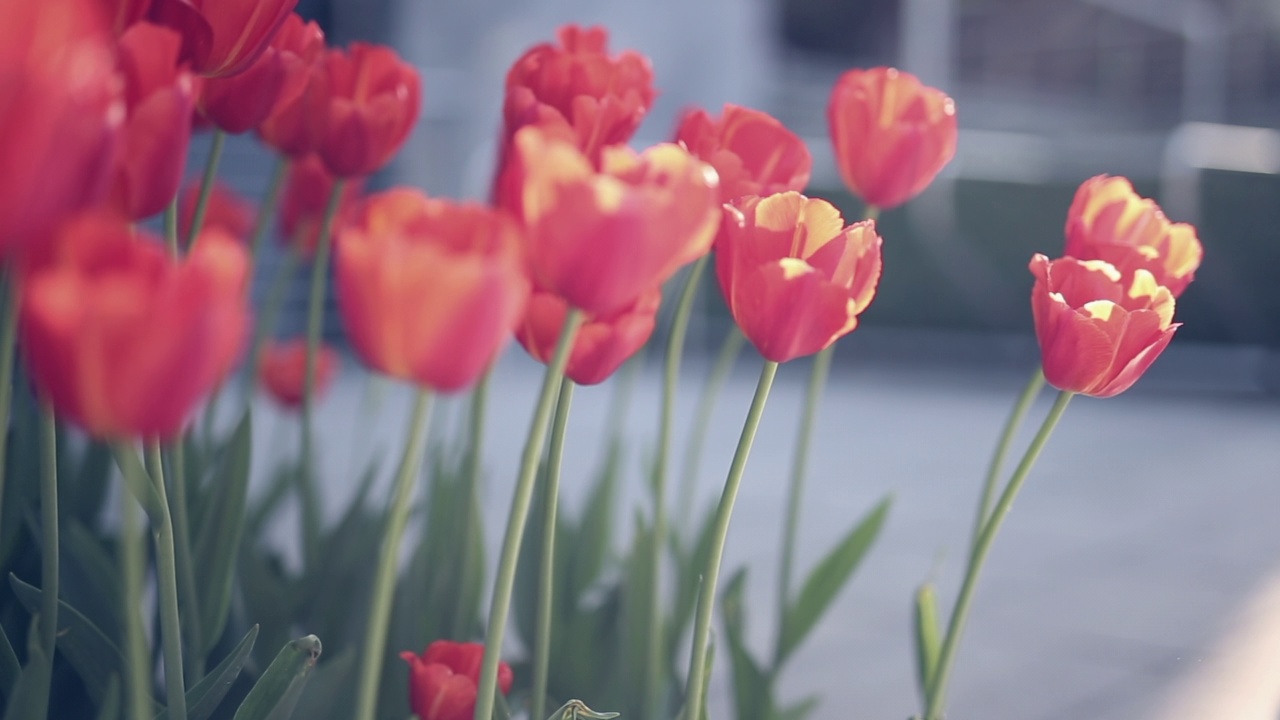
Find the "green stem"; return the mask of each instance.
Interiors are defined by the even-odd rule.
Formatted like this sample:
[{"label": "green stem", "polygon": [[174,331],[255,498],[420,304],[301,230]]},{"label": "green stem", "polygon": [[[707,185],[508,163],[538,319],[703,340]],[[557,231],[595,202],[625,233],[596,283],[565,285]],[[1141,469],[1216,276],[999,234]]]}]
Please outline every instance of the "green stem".
[{"label": "green stem", "polygon": [[[471,562],[471,555],[475,552],[473,520],[478,508],[483,436],[487,401],[493,371],[491,366],[482,377],[472,393],[468,424],[469,437],[463,481],[466,504],[461,520],[460,545],[457,555],[461,568],[459,588],[469,588],[474,580],[473,576],[479,564]],[[459,600],[455,605],[453,621],[451,625],[454,637],[466,637],[472,630],[471,624],[474,620],[473,607]]]},{"label": "green stem", "polygon": [[502,644],[514,586],[517,563],[535,482],[539,460],[551,418],[552,406],[561,386],[565,367],[583,317],[581,310],[571,309],[565,319],[553,357],[546,370],[539,397],[524,448],[500,555],[488,617],[484,656],[473,720],[491,720],[496,700],[497,680]]},{"label": "green stem", "polygon": [[680,528],[691,528],[699,470],[706,438],[718,397],[746,342],[745,336],[736,325],[732,325],[726,334],[700,395],[685,455],[680,500]]},{"label": "green stem", "polygon": [[270,179],[263,201],[259,207],[249,244],[252,267],[257,268],[262,246],[270,225],[270,221],[278,203],[283,185],[289,165],[289,160],[287,156],[280,155],[275,159]]},{"label": "green stem", "polygon": [[178,199],[175,197],[164,210],[162,223],[167,250],[172,258],[178,258],[180,254],[180,250],[178,242]]},{"label": "green stem", "polygon": [[790,601],[796,538],[798,528],[800,509],[813,431],[821,398],[827,382],[835,348],[834,343],[818,353],[813,360],[800,423],[793,462],[781,549],[780,570],[778,585],[778,616],[777,635],[772,669],[776,672],[781,664],[783,649],[782,632]]},{"label": "green stem", "polygon": [[1030,408],[1046,383],[1042,368],[1038,367],[1018,398],[1004,426],[988,468],[981,495],[970,544],[970,554],[976,546],[987,520],[991,505],[995,498],[995,492],[1001,473],[1004,460],[1021,424]]},{"label": "green stem", "polygon": [[530,707],[531,718],[546,717],[546,697],[549,672],[553,609],[555,545],[559,487],[567,425],[575,382],[566,378],[561,385],[552,425],[544,491],[544,516],[536,610],[537,619],[533,659],[532,701]]},{"label": "green stem", "polygon": [[152,468],[150,475],[159,500],[157,517],[151,517],[152,529],[156,555],[157,599],[160,615],[168,712],[170,720],[186,720],[186,711],[181,626],[178,602],[174,533],[162,468],[159,441],[150,441],[146,444],[147,464]]},{"label": "green stem", "polygon": [[321,223],[316,251],[313,262],[309,299],[301,426],[302,470],[299,475],[299,487],[302,507],[303,555],[308,562],[313,559],[319,537],[320,511],[314,475],[314,460],[312,456],[314,393],[317,360],[323,327],[326,280],[332,243],[331,230],[341,199],[345,180],[339,179],[334,182]]},{"label": "green stem", "polygon": [[711,545],[698,598],[692,642],[692,650],[686,694],[684,717],[693,720],[703,717],[706,663],[713,610],[715,603],[719,573],[734,505],[748,458],[778,366],[777,362],[765,361],[728,474],[714,520]]},{"label": "green stem", "polygon": [[665,549],[668,524],[666,502],[669,457],[680,367],[694,300],[710,254],[705,254],[693,265],[685,280],[672,321],[665,360],[659,432],[654,469],[653,496],[653,539],[648,560],[649,604],[646,625],[647,651],[642,718],[659,718],[664,676],[665,634],[662,630],[661,560]]},{"label": "green stem", "polygon": [[250,347],[248,370],[250,374],[246,392],[246,401],[252,398],[254,393],[263,352],[267,339],[271,337],[279,320],[287,292],[292,283],[299,259],[297,252],[291,248],[285,251],[272,279],[264,303],[260,319],[255,328]]},{"label": "green stem", "polygon": [[192,221],[186,240],[186,247],[190,250],[199,235],[204,221],[210,196],[214,185],[226,137],[226,133],[219,129],[215,129],[200,188],[199,193],[192,217]]},{"label": "green stem", "polygon": [[978,578],[993,541],[1024,482],[1074,394],[1062,390],[1002,493],[982,531],[971,555],[961,589],[950,619],[929,692],[925,720],[940,720],[950,673],[967,617]]},{"label": "green stem", "polygon": [[[144,579],[145,548],[138,535],[139,518],[137,500],[127,491],[121,493],[122,513],[119,554],[122,568],[125,653],[126,659],[126,719],[131,720],[149,720],[152,703],[150,688],[150,668],[147,661],[148,655],[143,628],[138,609],[141,605]],[[141,468],[128,468],[122,463],[122,472],[127,474]],[[145,478],[135,476],[132,484],[145,483]]]},{"label": "green stem", "polygon": [[182,607],[186,623],[188,653],[187,658],[187,674],[194,680],[198,680],[204,676],[205,641],[202,635],[202,627],[192,550],[190,526],[188,518],[189,503],[187,493],[184,438],[180,437],[169,448],[170,466],[170,475],[173,493],[170,503],[170,510],[174,525],[177,567],[182,599]]},{"label": "green stem", "polygon": [[361,720],[372,720],[375,714],[396,579],[396,573],[402,537],[412,508],[411,498],[415,479],[420,471],[425,445],[431,394],[424,388],[419,388],[412,412],[406,444],[393,489],[387,528],[384,535],[375,576],[368,627],[366,631],[358,690],[356,719]]},{"label": "green stem", "polygon": [[0,282],[0,290],[4,307],[0,316],[0,510],[3,506],[7,465],[7,455],[12,392],[18,313],[21,301],[21,291],[17,276],[6,266],[3,272],[3,278]]},{"label": "green stem", "polygon": [[[50,679],[52,674],[57,635],[59,582],[59,543],[56,420],[52,406],[46,401],[42,401],[40,414],[41,476],[40,486],[42,545],[41,551],[42,563],[40,637]],[[47,691],[41,698],[35,717],[42,718],[46,715],[49,696]],[[51,690],[51,684],[46,684],[46,691]]]}]

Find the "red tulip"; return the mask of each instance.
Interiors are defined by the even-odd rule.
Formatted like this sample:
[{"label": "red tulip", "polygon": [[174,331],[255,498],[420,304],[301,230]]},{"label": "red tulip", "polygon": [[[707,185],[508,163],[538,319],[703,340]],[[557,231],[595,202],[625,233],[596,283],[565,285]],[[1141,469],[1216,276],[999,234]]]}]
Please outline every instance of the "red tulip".
[{"label": "red tulip", "polygon": [[[282,239],[304,257],[309,258],[313,256],[318,244],[320,226],[335,180],[328,172],[319,157],[313,155],[291,161],[281,196],[279,220]],[[343,187],[331,237],[345,224],[352,210],[363,193],[364,178],[356,178],[346,182]]]},{"label": "red tulip", "polygon": [[284,65],[284,80],[277,98],[267,117],[259,123],[257,131],[263,142],[285,155],[301,157],[318,151],[324,137],[326,115],[328,107],[327,76],[324,65],[325,43],[323,32],[314,21],[305,22],[296,14],[290,14],[272,42],[272,47],[279,53]]},{"label": "red tulip", "polygon": [[659,144],[638,155],[625,146],[609,146],[602,151],[600,171],[571,143],[551,137],[534,125],[518,131],[514,143],[514,192],[505,199],[508,207],[525,225],[529,258],[535,283],[590,314],[608,317],[634,304],[639,296],[662,283],[684,265],[708,253],[720,220],[718,189],[712,169],[675,144]]},{"label": "red tulip", "polygon": [[1069,256],[1052,261],[1038,253],[1031,259],[1030,268],[1036,280],[1032,294],[1032,306],[1045,377],[1050,384],[1062,390],[1098,397],[1112,397],[1130,388],[1168,345],[1180,324],[1171,323],[1176,303],[1171,292],[1144,269],[1135,270],[1133,279],[1125,283],[1115,267],[1101,260],[1082,261]]},{"label": "red tulip", "polygon": [[581,150],[594,160],[604,146],[628,142],[656,98],[651,67],[647,58],[631,50],[612,57],[607,52],[608,32],[602,27],[582,28],[576,25],[565,25],[558,30],[559,45],[544,43],[533,47],[514,63],[506,77],[503,146],[507,145],[518,129],[528,124],[555,124],[570,128]]},{"label": "red tulip", "polygon": [[62,416],[99,438],[171,438],[178,435],[198,400],[214,387],[230,370],[243,345],[248,319],[244,290],[249,264],[241,245],[217,230],[205,233],[184,261],[171,260],[157,239],[133,230],[128,222],[113,215],[93,214],[74,219],[61,228],[42,261],[33,263],[24,279],[21,318],[22,345],[36,386]]},{"label": "red tulip", "polygon": [[737,325],[767,360],[782,362],[821,351],[857,327],[859,314],[872,302],[881,273],[881,240],[871,219],[846,227],[838,210],[824,200],[808,198],[793,191],[762,198],[749,197],[725,206],[725,220],[716,243],[716,268],[722,292]]},{"label": "red tulip", "polygon": [[772,116],[759,111],[726,103],[720,120],[714,119],[703,109],[694,109],[684,115],[677,130],[675,141],[684,143],[691,153],[713,166],[719,176],[721,201],[727,202],[749,195],[765,196],[789,190],[803,191],[808,183],[813,161],[804,142]]},{"label": "red tulip", "polygon": [[503,213],[481,206],[428,198],[414,189],[397,189],[370,196],[337,234],[335,244],[335,274],[341,313],[352,345],[366,364],[385,374],[439,390],[454,391],[470,385],[489,366],[522,314],[530,291],[521,256],[518,228]]},{"label": "red tulip", "polygon": [[153,21],[171,28],[182,34],[182,59],[190,63],[194,72],[207,77],[223,77],[237,74],[248,69],[264,51],[285,19],[293,10],[299,0],[153,0],[151,15]]},{"label": "red tulip", "polygon": [[[484,646],[478,643],[459,643],[440,639],[430,644],[421,656],[407,651],[400,655],[410,666],[410,710],[421,720],[467,720],[473,716]],[[509,693],[513,680],[513,673],[508,663],[500,662],[498,672],[498,687],[503,694]]]},{"label": "red tulip", "polygon": [[281,52],[270,46],[244,71],[231,76],[216,78],[205,78],[200,82],[196,104],[200,113],[222,131],[231,134],[243,133],[255,127],[268,116],[279,97],[285,78],[285,62]]},{"label": "red tulip", "polygon": [[1137,269],[1145,269],[1153,275],[1158,283],[1167,287],[1176,299],[1193,279],[1203,257],[1203,249],[1193,226],[1185,223],[1171,223],[1153,200],[1140,198],[1127,178],[1099,175],[1084,182],[1078,190],[1068,214],[1065,254],[1083,260],[1104,260],[1115,266],[1126,282],[1131,281]]},{"label": "red tulip", "polygon": [[[653,332],[661,299],[661,289],[656,287],[640,296],[633,306],[606,317],[588,316],[578,330],[564,374],[579,385],[593,385],[604,381],[645,344]],[[516,339],[538,362],[549,363],[554,352],[568,309],[567,303],[552,293],[535,290],[530,299],[523,321],[516,330]]]},{"label": "red tulip", "polygon": [[420,79],[415,69],[403,61],[388,47],[355,42],[348,51],[330,50],[325,58],[328,104],[325,120],[326,128],[320,154],[331,173],[344,178],[370,174],[387,164],[404,143],[417,120],[421,99]]},{"label": "red tulip", "polygon": [[42,0],[38,2],[10,1],[0,3],[0,257],[42,237],[68,215],[100,201],[108,188],[124,112],[122,88],[115,73],[112,38],[98,2],[91,0]]},{"label": "red tulip", "polygon": [[171,30],[145,22],[129,27],[119,42],[121,71],[125,79],[128,114],[124,129],[122,150],[117,162],[111,193],[111,203],[132,219],[142,219],[158,213],[170,203],[181,181],[191,132],[190,121],[193,105],[193,82],[191,74],[177,64],[181,38]]},{"label": "red tulip", "polygon": [[105,9],[107,17],[116,36],[120,35],[132,25],[146,18],[151,8],[152,0],[98,0]]},{"label": "red tulip", "polygon": [[843,74],[833,88],[828,107],[829,128],[837,165],[847,186],[870,205],[883,209],[900,205],[923,191],[954,155],[957,141],[957,127],[954,102],[941,91],[924,85],[914,75],[891,68],[879,67],[868,70],[853,69]]},{"label": "red tulip", "polygon": [[[239,241],[246,241],[252,232],[257,210],[252,203],[221,181],[216,181],[210,193],[201,230],[217,228]],[[199,181],[188,185],[179,196],[179,236],[184,238],[189,236],[194,213],[201,187]]]},{"label": "red tulip", "polygon": [[[262,384],[276,401],[286,408],[295,409],[301,405],[304,395],[307,346],[305,340],[295,340],[287,342],[270,344],[265,347],[259,368],[259,373]],[[337,352],[331,347],[321,346],[317,355],[313,392],[313,396],[318,398],[329,388],[336,374],[339,360]]]}]

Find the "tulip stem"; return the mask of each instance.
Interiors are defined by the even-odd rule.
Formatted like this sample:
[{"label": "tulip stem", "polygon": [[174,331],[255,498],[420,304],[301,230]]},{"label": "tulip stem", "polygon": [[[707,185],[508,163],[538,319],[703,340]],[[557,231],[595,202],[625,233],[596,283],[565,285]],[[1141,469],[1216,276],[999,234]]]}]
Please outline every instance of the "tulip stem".
[{"label": "tulip stem", "polygon": [[177,590],[174,532],[163,472],[159,442],[153,440],[146,443],[148,473],[157,496],[156,513],[151,517],[152,531],[156,555],[157,603],[159,607],[167,697],[167,707],[170,720],[186,720],[186,713],[181,626]]},{"label": "tulip stem", "polygon": [[207,210],[208,203],[215,181],[227,133],[219,129],[214,129],[212,140],[204,172],[186,241],[186,247],[190,250],[193,246],[201,231]]},{"label": "tulip stem", "polygon": [[323,327],[326,280],[332,243],[331,230],[341,199],[345,180],[337,179],[333,184],[321,222],[313,264],[309,295],[301,427],[302,468],[299,474],[299,488],[302,507],[303,557],[308,561],[313,560],[320,533],[320,511],[314,475],[315,464],[312,454],[314,395],[317,360]]},{"label": "tulip stem", "polygon": [[396,478],[389,510],[389,517],[379,556],[374,582],[368,626],[365,637],[355,716],[358,720],[372,720],[375,715],[393,599],[401,541],[412,507],[411,499],[414,486],[421,467],[426,440],[431,393],[421,387],[417,392],[412,412],[405,448]]},{"label": "tulip stem", "polygon": [[[139,524],[137,500],[126,490],[121,493],[122,504],[119,549],[123,588],[123,617],[126,666],[126,719],[131,720],[149,720],[153,703],[150,688],[150,669],[143,626],[138,609],[141,605],[144,581],[145,547],[137,533]],[[141,468],[122,465],[121,469],[126,475]],[[147,482],[146,478],[135,476],[132,484]]]},{"label": "tulip stem", "polygon": [[277,206],[286,174],[289,164],[288,156],[279,155],[275,160],[267,189],[257,214],[249,244],[250,248],[251,267],[257,268],[261,249],[270,225],[270,220]]},{"label": "tulip stem", "polygon": [[170,474],[173,491],[170,507],[176,539],[176,558],[182,598],[182,610],[187,621],[184,628],[187,632],[187,673],[195,682],[203,677],[205,646],[192,551],[190,527],[188,520],[188,505],[185,465],[185,436],[180,436],[169,448]]},{"label": "tulip stem", "polygon": [[0,319],[0,509],[2,509],[7,471],[7,455],[10,417],[18,315],[21,302],[21,291],[18,276],[7,266],[0,281],[0,301],[4,305]]},{"label": "tulip stem", "polygon": [[513,591],[517,564],[542,450],[551,416],[553,403],[559,392],[568,358],[583,317],[581,310],[571,309],[566,316],[553,357],[547,367],[523,452],[500,555],[488,617],[484,656],[477,693],[477,700],[473,716],[474,720],[491,720],[496,700],[497,680],[502,644]]},{"label": "tulip stem", "polygon": [[56,420],[53,409],[47,400],[41,400],[40,412],[41,479],[40,488],[42,544],[41,551],[42,561],[40,639],[46,662],[47,682],[34,717],[43,718],[46,714],[51,688],[51,682],[57,635],[59,580],[59,546]]},{"label": "tulip stem", "polygon": [[558,504],[558,495],[567,424],[575,384],[572,380],[563,379],[552,424],[545,479],[541,554],[536,606],[537,620],[535,635],[530,713],[532,718],[546,717],[546,700],[549,671],[553,609],[555,550],[555,540]]},{"label": "tulip stem", "polygon": [[249,376],[246,386],[246,403],[251,402],[256,388],[265,342],[273,335],[281,313],[287,292],[293,282],[299,259],[297,251],[291,247],[285,251],[273,275],[262,307],[261,318],[255,327],[248,356],[249,360],[248,369]]},{"label": "tulip stem", "polygon": [[[460,565],[459,588],[466,589],[475,581],[473,577],[480,562],[471,562],[471,555],[476,552],[473,526],[474,516],[478,511],[478,490],[480,479],[485,413],[493,368],[489,367],[472,392],[468,422],[469,436],[463,480],[466,506],[461,519],[460,547],[456,557]],[[451,625],[453,637],[464,637],[473,632],[474,605],[464,602],[460,595],[454,607],[454,617]]]},{"label": "tulip stem", "polygon": [[712,540],[698,598],[693,634],[684,715],[689,720],[698,720],[703,717],[706,665],[712,617],[715,603],[719,573],[733,509],[749,455],[779,363],[766,361],[761,371],[756,390],[735,451],[713,522]]},{"label": "tulip stem", "polygon": [[163,213],[162,223],[166,246],[171,257],[175,259],[179,258],[180,254],[178,235],[178,201],[175,196],[166,207]]},{"label": "tulip stem", "polygon": [[642,713],[642,718],[656,718],[663,714],[660,710],[664,674],[665,634],[662,630],[661,560],[665,549],[668,522],[666,504],[668,467],[677,388],[681,361],[693,306],[701,280],[710,257],[709,252],[697,260],[688,273],[673,317],[664,365],[664,377],[653,485],[653,539],[650,544],[648,561],[649,605],[645,632],[647,656]]},{"label": "tulip stem", "polygon": [[698,477],[703,449],[718,397],[746,342],[745,336],[736,325],[732,325],[726,334],[705,382],[696,409],[684,460],[680,505],[680,526],[687,529],[691,526]]},{"label": "tulip stem", "polygon": [[772,670],[777,671],[783,659],[783,631],[790,601],[796,537],[798,529],[801,502],[814,426],[823,392],[827,383],[835,348],[834,343],[818,353],[813,360],[797,437],[782,538],[778,592],[778,625]]},{"label": "tulip stem", "polygon": [[978,539],[969,560],[962,586],[950,619],[927,696],[925,720],[940,720],[950,673],[965,624],[978,578],[994,539],[1027,477],[1074,394],[1068,391],[1061,391],[998,500]]},{"label": "tulip stem", "polygon": [[1004,460],[1022,422],[1025,416],[1045,385],[1045,378],[1042,368],[1038,367],[1018,398],[1003,428],[990,462],[981,495],[970,545],[971,554],[978,543],[987,520],[1001,472]]}]

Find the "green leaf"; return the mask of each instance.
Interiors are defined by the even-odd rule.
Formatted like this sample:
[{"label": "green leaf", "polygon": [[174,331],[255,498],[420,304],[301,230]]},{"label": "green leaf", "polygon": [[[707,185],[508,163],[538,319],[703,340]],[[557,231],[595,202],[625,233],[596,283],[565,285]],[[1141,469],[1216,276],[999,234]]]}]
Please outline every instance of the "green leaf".
[{"label": "green leaf", "polygon": [[[102,631],[77,610],[60,600],[59,604],[57,648],[65,656],[84,682],[94,703],[101,705],[104,701],[112,676],[124,677],[126,663],[120,650]],[[39,612],[42,594],[41,590],[20,580],[10,573],[10,584],[16,596],[32,616]]]},{"label": "green leaf", "polygon": [[594,711],[581,701],[575,699],[568,702],[552,713],[548,720],[613,720],[621,715],[617,712],[598,712]]},{"label": "green leaf", "polygon": [[774,720],[805,720],[819,704],[820,700],[819,696],[811,696],[777,712],[774,716]]},{"label": "green leaf", "polygon": [[102,538],[95,535],[76,519],[69,519],[62,531],[63,580],[61,595],[68,602],[74,602],[94,624],[112,634],[107,636],[114,642],[118,642],[122,613],[120,605],[123,592],[120,582],[120,568],[109,552]]},{"label": "green leaf", "polygon": [[235,714],[234,720],[287,720],[290,716],[322,651],[320,639],[313,635],[308,635],[285,645],[246,697]]},{"label": "green leaf", "polygon": [[22,672],[18,659],[10,641],[5,633],[2,625],[0,625],[0,694],[10,698],[14,686]]},{"label": "green leaf", "polygon": [[618,441],[610,443],[603,465],[599,471],[577,525],[577,535],[567,569],[571,591],[575,598],[586,592],[599,578],[612,547],[612,535],[615,522],[615,497],[621,466],[621,451]]},{"label": "green leaf", "polygon": [[118,720],[120,714],[121,704],[121,697],[120,680],[119,676],[112,675],[108,682],[107,689],[104,700],[101,704],[95,720]]},{"label": "green leaf", "polygon": [[891,497],[886,497],[846,535],[810,573],[795,601],[787,607],[774,667],[780,667],[813,628],[842,588],[848,581],[878,535],[891,503]]},{"label": "green leaf", "polygon": [[[194,686],[186,692],[187,708],[187,720],[204,720],[212,715],[225,696],[240,673],[251,652],[259,632],[259,628],[256,624],[227,656],[211,671]],[[168,720],[168,711],[164,710],[155,716],[155,720]]]},{"label": "green leaf", "polygon": [[[707,510],[700,527],[691,553],[686,556],[677,556],[676,593],[670,624],[667,631],[667,646],[674,654],[679,639],[692,618],[697,598],[701,585],[701,579],[710,551],[713,538],[714,520],[717,508],[713,506]],[[671,654],[668,658],[668,664],[674,664],[675,656]]]},{"label": "green leaf", "polygon": [[726,639],[730,657],[736,715],[737,720],[767,720],[772,714],[772,681],[751,656],[745,645],[744,633],[745,611],[743,600],[747,572],[744,568],[737,571],[727,583],[720,599]]},{"label": "green leaf", "polygon": [[927,702],[938,662],[940,650],[940,635],[936,593],[932,583],[925,583],[918,588],[915,598],[915,607],[914,628],[917,669],[917,680],[922,698]]},{"label": "green leaf", "polygon": [[358,655],[356,648],[348,647],[337,654],[314,670],[309,692],[305,693],[299,701],[296,713],[298,718],[347,718],[354,715],[354,694],[351,690],[357,685]]},{"label": "green leaf", "polygon": [[[86,523],[93,523],[101,512],[109,483],[110,472],[114,466],[109,446],[99,441],[90,441],[82,454],[70,491],[66,493],[65,500],[60,495],[60,503],[66,506],[64,512]],[[61,448],[66,444],[60,441],[57,447]]]},{"label": "green leaf", "polygon": [[194,551],[197,585],[200,601],[201,636],[206,646],[198,651],[207,654],[221,636],[228,614],[237,555],[245,522],[252,433],[250,414],[247,410],[234,431],[213,481]]},{"label": "green leaf", "polygon": [[26,720],[43,717],[47,711],[47,701],[49,696],[50,668],[39,641],[38,619],[33,614],[28,633],[28,662],[19,676],[7,701],[4,720]]}]

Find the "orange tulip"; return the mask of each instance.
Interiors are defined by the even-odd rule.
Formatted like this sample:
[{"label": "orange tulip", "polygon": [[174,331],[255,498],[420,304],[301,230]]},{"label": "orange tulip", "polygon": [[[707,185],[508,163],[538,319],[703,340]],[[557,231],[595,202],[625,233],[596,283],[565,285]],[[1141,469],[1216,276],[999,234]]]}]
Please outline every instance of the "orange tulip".
[{"label": "orange tulip", "polygon": [[608,33],[603,27],[582,28],[571,24],[558,29],[559,45],[544,43],[533,47],[514,63],[507,74],[504,107],[503,147],[507,146],[519,128],[531,124],[555,124],[571,129],[579,148],[593,160],[604,146],[628,142],[657,97],[653,85],[653,74],[648,58],[630,51],[611,57],[607,51]]},{"label": "orange tulip", "polygon": [[[609,316],[588,316],[578,329],[564,374],[579,385],[592,385],[605,381],[628,359],[643,347],[653,332],[661,299],[661,288],[655,288],[640,296],[635,304]],[[568,312],[568,305],[564,300],[549,292],[534,290],[522,322],[516,330],[516,338],[530,355],[543,364],[550,362]]]},{"label": "orange tulip", "polygon": [[590,314],[608,317],[635,303],[638,297],[671,277],[679,268],[709,252],[720,218],[718,190],[714,170],[675,144],[659,144],[638,155],[625,146],[608,146],[602,151],[600,171],[573,144],[550,136],[534,125],[517,132],[513,158],[518,165],[512,187],[520,191],[504,199],[508,207],[525,225],[529,259],[535,283]]},{"label": "orange tulip", "polygon": [[41,0],[37,2],[0,2],[0,255],[4,256],[44,236],[66,216],[100,201],[108,188],[124,112],[122,88],[115,73],[112,37],[96,0]]},{"label": "orange tulip", "polygon": [[271,44],[279,52],[284,68],[284,80],[276,101],[267,117],[258,124],[257,132],[263,142],[285,155],[300,157],[316,152],[323,141],[328,104],[327,77],[324,67],[325,41],[323,33],[315,21],[305,22],[296,13],[289,15]]},{"label": "orange tulip", "polygon": [[241,134],[255,127],[267,117],[277,101],[285,79],[285,64],[282,54],[273,47],[269,47],[244,71],[231,76],[215,78],[203,78],[198,85],[196,105],[201,115],[222,131],[231,134]]},{"label": "orange tulip", "polygon": [[443,391],[459,390],[473,383],[491,363],[523,313],[530,287],[522,262],[518,229],[506,215],[483,206],[429,198],[414,189],[396,189],[370,196],[337,233],[335,243],[335,275],[341,313],[352,345],[367,366],[391,376]]},{"label": "orange tulip", "polygon": [[1115,267],[1101,260],[1082,261],[1069,256],[1052,261],[1038,253],[1031,260],[1030,269],[1036,279],[1032,295],[1032,307],[1046,380],[1058,389],[1099,397],[1112,397],[1130,388],[1168,345],[1179,325],[1172,323],[1175,305],[1172,293],[1143,268],[1135,271],[1132,281],[1125,282]]},{"label": "orange tulip", "polygon": [[[305,368],[307,348],[305,340],[298,340],[269,344],[264,348],[259,370],[259,374],[262,385],[279,404],[290,409],[297,409],[303,401],[305,382]],[[337,352],[329,346],[321,346],[317,355],[313,392],[315,397],[320,398],[332,383],[336,374],[339,360]]]},{"label": "orange tulip", "polygon": [[834,86],[828,105],[828,121],[836,162],[847,186],[870,205],[883,209],[900,205],[923,191],[954,155],[957,142],[957,124],[953,100],[940,91],[924,85],[914,75],[891,68],[879,67],[868,70],[853,69],[843,74]]},{"label": "orange tulip", "polygon": [[150,15],[154,21],[171,28],[181,34],[183,59],[191,64],[193,71],[205,77],[225,77],[244,72],[256,61],[266,48],[285,19],[293,10],[299,0],[154,0]]},{"label": "orange tulip", "polygon": [[[318,244],[320,226],[335,181],[317,155],[291,160],[281,197],[279,218],[281,238],[305,258],[313,257]],[[364,178],[356,178],[346,182],[343,187],[331,237],[343,226],[363,192]]]},{"label": "orange tulip", "polygon": [[736,323],[764,357],[770,361],[783,362],[823,350],[857,327],[858,317],[873,300],[881,273],[881,238],[877,235],[874,221],[866,220],[846,227],[838,210],[824,200],[808,198],[793,191],[762,198],[749,197],[724,207],[725,219],[716,242],[716,268],[722,292]]},{"label": "orange tulip", "polygon": [[70,220],[57,234],[41,261],[32,263],[24,279],[21,324],[22,345],[36,386],[62,416],[99,438],[172,438],[179,434],[197,401],[226,376],[243,346],[248,320],[244,288],[248,273],[248,259],[238,242],[216,230],[205,233],[185,261],[170,260],[157,238],[134,231],[128,222],[113,215],[93,214]]},{"label": "orange tulip", "polygon": [[721,200],[726,203],[747,195],[769,195],[789,190],[803,191],[808,183],[813,161],[804,142],[772,116],[759,111],[726,103],[720,119],[713,119],[705,110],[695,109],[685,114],[677,130],[675,141],[684,143],[693,154],[713,166],[719,175]]},{"label": "orange tulip", "polygon": [[125,81],[128,112],[111,192],[111,204],[132,219],[146,218],[163,210],[174,197],[182,178],[191,132],[190,120],[193,107],[193,80],[189,71],[177,65],[181,38],[169,29],[144,22],[131,26],[119,40],[120,62]]},{"label": "orange tulip", "polygon": [[1067,218],[1065,254],[1083,260],[1101,259],[1115,266],[1126,282],[1130,282],[1139,268],[1149,271],[1159,284],[1167,287],[1176,299],[1193,279],[1203,257],[1203,249],[1194,227],[1187,223],[1171,223],[1153,200],[1140,198],[1127,178],[1099,175],[1084,182],[1077,191]]},{"label": "orange tulip", "polygon": [[[252,232],[257,210],[253,204],[222,181],[216,181],[209,196],[202,229],[217,228],[240,241],[246,241]],[[184,238],[189,236],[201,185],[198,181],[187,185],[179,195],[178,211],[179,219],[179,236]]]},{"label": "orange tulip", "polygon": [[347,51],[330,50],[325,59],[328,100],[325,134],[319,152],[330,172],[341,178],[368,175],[387,164],[404,143],[417,120],[421,101],[421,86],[418,73],[388,47],[355,42]]}]

